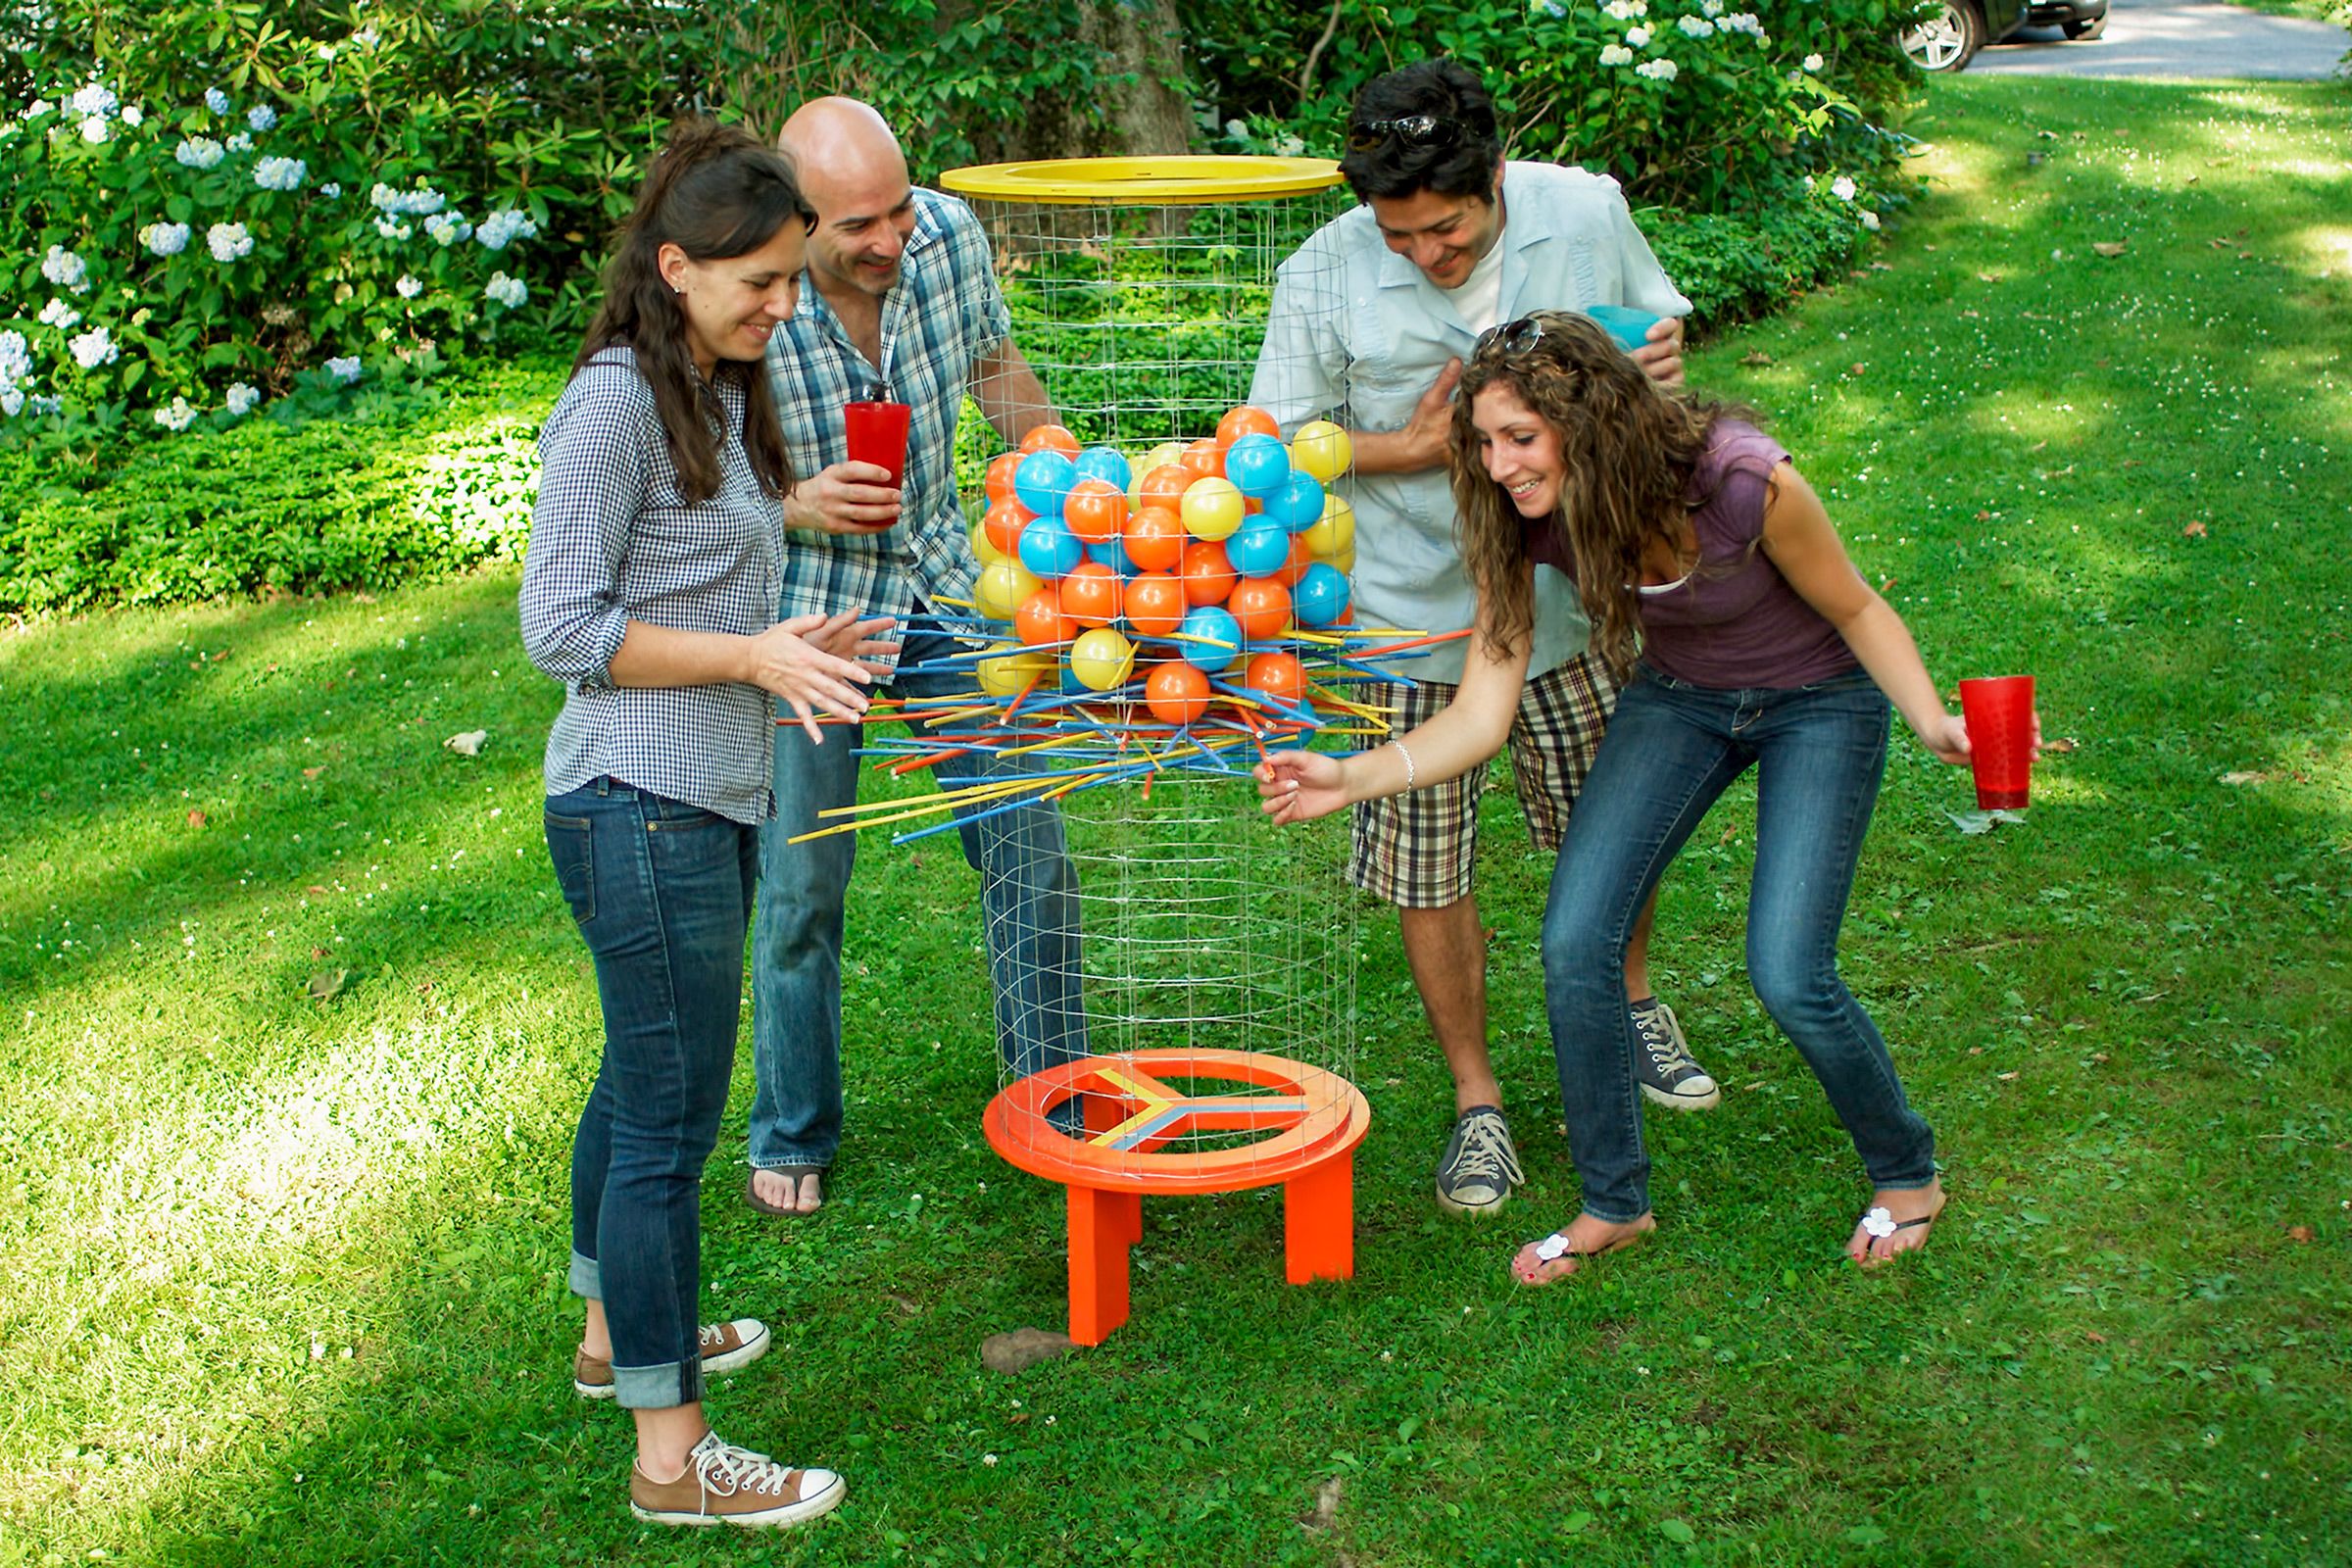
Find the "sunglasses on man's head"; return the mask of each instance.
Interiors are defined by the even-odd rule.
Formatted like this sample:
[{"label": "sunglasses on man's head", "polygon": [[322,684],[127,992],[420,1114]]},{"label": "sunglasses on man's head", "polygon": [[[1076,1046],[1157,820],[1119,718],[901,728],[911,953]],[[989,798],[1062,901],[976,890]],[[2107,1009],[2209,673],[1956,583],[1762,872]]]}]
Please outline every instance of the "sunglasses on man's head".
[{"label": "sunglasses on man's head", "polygon": [[1416,148],[1440,148],[1452,146],[1460,140],[1462,128],[1457,121],[1430,114],[1418,115],[1367,122],[1350,127],[1346,140],[1349,150],[1359,152],[1373,151],[1393,140],[1405,146]]}]

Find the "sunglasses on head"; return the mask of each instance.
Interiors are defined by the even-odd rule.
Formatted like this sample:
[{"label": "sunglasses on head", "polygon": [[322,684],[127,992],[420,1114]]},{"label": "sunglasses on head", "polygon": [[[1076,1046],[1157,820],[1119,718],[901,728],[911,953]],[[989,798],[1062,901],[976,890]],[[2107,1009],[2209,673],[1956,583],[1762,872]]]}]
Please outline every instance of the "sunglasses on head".
[{"label": "sunglasses on head", "polygon": [[1406,147],[1419,148],[1447,148],[1459,143],[1463,128],[1458,121],[1431,114],[1420,114],[1411,116],[1366,122],[1349,128],[1347,138],[1348,150],[1359,152],[1373,151],[1393,140]]},{"label": "sunglasses on head", "polygon": [[1535,316],[1526,316],[1509,322],[1491,327],[1481,334],[1474,345],[1473,358],[1482,357],[1496,351],[1506,354],[1522,354],[1532,349],[1544,336],[1544,324]]}]

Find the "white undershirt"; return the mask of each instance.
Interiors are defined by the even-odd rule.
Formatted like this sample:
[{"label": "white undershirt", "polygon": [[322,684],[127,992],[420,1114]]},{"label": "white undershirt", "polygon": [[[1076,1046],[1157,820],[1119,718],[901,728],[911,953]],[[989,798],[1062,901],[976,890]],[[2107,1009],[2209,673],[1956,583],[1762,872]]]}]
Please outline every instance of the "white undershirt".
[{"label": "white undershirt", "polygon": [[1496,324],[1499,312],[1502,249],[1498,240],[1477,264],[1461,284],[1449,291],[1449,298],[1466,325],[1474,332],[1481,333]]}]

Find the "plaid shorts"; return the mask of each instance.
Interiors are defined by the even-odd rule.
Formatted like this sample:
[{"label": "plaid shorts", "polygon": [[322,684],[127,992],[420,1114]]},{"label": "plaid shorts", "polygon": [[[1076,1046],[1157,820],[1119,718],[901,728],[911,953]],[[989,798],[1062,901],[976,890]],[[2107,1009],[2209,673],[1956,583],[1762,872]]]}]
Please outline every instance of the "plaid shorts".
[{"label": "plaid shorts", "polygon": [[[1482,763],[1455,779],[1405,795],[1361,803],[1353,808],[1349,881],[1378,898],[1404,907],[1435,908],[1460,902],[1471,893],[1477,837],[1477,806],[1486,784],[1489,765]],[[1518,797],[1532,839],[1540,850],[1557,850],[1569,812],[1593,760],[1618,692],[1601,661],[1586,653],[1526,683],[1508,740]],[[1358,689],[1361,702],[1395,710],[1388,720],[1397,734],[1427,720],[1450,703],[1458,687],[1425,680],[1414,686],[1387,682]]]}]

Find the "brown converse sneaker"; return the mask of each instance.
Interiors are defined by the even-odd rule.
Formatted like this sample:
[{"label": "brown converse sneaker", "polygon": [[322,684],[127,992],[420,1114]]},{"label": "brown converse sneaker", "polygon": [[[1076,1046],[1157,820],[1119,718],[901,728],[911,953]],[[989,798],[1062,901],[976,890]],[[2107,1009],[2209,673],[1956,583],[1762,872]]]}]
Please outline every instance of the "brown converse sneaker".
[{"label": "brown converse sneaker", "polygon": [[630,1483],[630,1507],[636,1517],[647,1522],[681,1525],[728,1524],[754,1528],[792,1526],[831,1510],[846,1496],[846,1483],[829,1469],[791,1469],[760,1453],[725,1443],[711,1431],[690,1451],[684,1471],[675,1481],[658,1482],[633,1465]]},{"label": "brown converse sneaker", "polygon": [[[760,1321],[745,1318],[699,1328],[702,1368],[706,1377],[721,1375],[740,1369],[765,1353],[770,1344],[769,1330]],[[575,1351],[574,1388],[581,1396],[598,1399],[613,1397],[615,1389],[611,1360],[591,1356],[583,1348]]]}]

